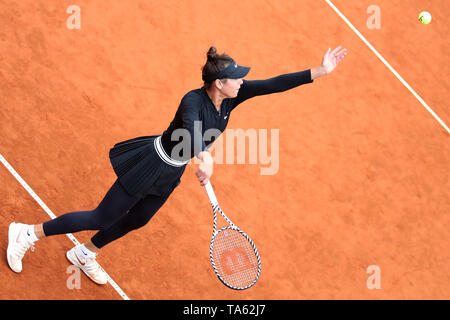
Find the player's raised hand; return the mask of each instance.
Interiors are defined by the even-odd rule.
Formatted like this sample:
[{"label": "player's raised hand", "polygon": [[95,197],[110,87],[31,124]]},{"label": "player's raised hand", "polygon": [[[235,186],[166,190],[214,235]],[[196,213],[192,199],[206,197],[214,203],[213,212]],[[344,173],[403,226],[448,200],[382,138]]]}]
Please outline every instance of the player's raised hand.
[{"label": "player's raised hand", "polygon": [[347,54],[347,49],[343,48],[339,45],[338,47],[331,51],[331,48],[328,49],[323,58],[321,66],[323,67],[327,74],[328,74],[333,71],[336,67],[344,58]]}]

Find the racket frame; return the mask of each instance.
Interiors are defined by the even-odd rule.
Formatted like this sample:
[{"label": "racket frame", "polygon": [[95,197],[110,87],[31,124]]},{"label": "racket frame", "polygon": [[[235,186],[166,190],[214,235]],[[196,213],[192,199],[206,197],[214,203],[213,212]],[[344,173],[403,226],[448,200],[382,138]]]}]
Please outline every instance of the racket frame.
[{"label": "racket frame", "polygon": [[[261,263],[259,253],[254,243],[250,237],[244,232],[235,225],[225,214],[221,209],[219,205],[211,184],[208,182],[205,186],[213,211],[214,216],[213,229],[212,237],[210,245],[210,257],[212,266],[217,276],[222,283],[228,287],[235,290],[244,290],[249,288],[255,284],[259,278],[261,271]],[[244,287],[237,287],[229,284],[223,279],[219,273],[214,260],[213,253],[213,248],[215,239],[218,234],[223,231],[228,229],[233,230],[238,232],[247,239],[247,240],[251,245],[257,259],[258,267],[257,275],[252,283]],[[223,218],[227,221],[229,225],[216,230],[217,226],[217,211],[219,211]]]}]

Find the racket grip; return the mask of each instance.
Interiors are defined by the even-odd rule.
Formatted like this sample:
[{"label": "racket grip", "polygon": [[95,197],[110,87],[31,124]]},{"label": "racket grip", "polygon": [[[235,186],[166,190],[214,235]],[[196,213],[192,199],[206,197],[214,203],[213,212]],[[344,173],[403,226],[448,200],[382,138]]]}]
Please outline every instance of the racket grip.
[{"label": "racket grip", "polygon": [[218,202],[214,192],[211,184],[209,180],[208,182],[205,186],[205,188],[207,192],[211,205],[214,207],[219,204],[218,203]]}]

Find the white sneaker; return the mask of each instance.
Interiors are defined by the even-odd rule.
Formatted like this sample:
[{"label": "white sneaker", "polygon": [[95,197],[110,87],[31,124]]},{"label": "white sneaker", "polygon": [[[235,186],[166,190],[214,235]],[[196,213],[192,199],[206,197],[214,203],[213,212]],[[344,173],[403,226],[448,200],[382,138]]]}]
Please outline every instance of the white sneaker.
[{"label": "white sneaker", "polygon": [[95,259],[95,255],[94,257],[87,258],[77,254],[77,246],[68,251],[66,254],[67,259],[74,265],[81,269],[91,280],[98,284],[102,285],[107,283],[108,279],[107,275]]},{"label": "white sneaker", "polygon": [[27,239],[25,235],[27,225],[19,223],[11,223],[9,227],[8,237],[7,260],[10,267],[14,272],[19,273],[22,271],[22,260],[27,250],[31,247],[31,250],[34,251],[34,247],[32,242]]}]

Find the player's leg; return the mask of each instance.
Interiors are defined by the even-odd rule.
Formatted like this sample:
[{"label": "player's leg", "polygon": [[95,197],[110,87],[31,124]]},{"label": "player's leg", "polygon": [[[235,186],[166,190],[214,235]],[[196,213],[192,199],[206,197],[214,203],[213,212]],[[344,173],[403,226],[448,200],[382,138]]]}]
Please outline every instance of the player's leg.
[{"label": "player's leg", "polygon": [[137,196],[130,196],[117,180],[116,180],[96,209],[89,211],[84,211],[67,213],[44,223],[42,228],[46,237],[48,236],[60,234],[73,233],[85,230],[101,230],[107,227],[136,204],[141,199]]},{"label": "player's leg", "polygon": [[[121,185],[116,181],[111,190],[100,204],[91,214],[91,216],[84,217],[86,214],[81,214],[85,219],[83,228],[87,230],[102,230],[106,229],[123,215],[126,215],[129,210],[140,200],[139,196],[132,197],[128,195]],[[90,240],[85,243],[74,247],[66,253],[67,259],[73,264],[78,267],[92,280],[98,284],[106,284],[108,279],[106,274],[97,262],[96,259],[99,249]],[[71,218],[70,213],[68,218]]]},{"label": "player's leg", "polygon": [[129,196],[117,180],[105,195],[103,200],[95,210],[89,211],[73,212],[64,214],[54,219],[41,224],[33,225],[28,225],[20,223],[11,223],[9,227],[7,256],[8,264],[14,272],[22,272],[22,258],[29,248],[33,248],[34,243],[41,238],[52,235],[71,233],[86,230],[99,230],[107,227],[139,201],[139,196]]},{"label": "player's leg", "polygon": [[164,197],[153,195],[149,195],[141,200],[129,210],[129,212],[123,215],[118,219],[112,225],[105,229],[102,229],[91,238],[91,242],[96,248],[100,249],[109,243],[118,239],[125,235],[131,231],[143,227],[165,203],[169,196]]},{"label": "player's leg", "polygon": [[109,227],[102,229],[91,238],[91,240],[68,251],[66,255],[69,260],[75,265],[79,267],[90,279],[99,284],[105,284],[107,281],[107,276],[95,259],[99,250],[107,244],[118,239],[131,231],[139,228],[146,224],[165,202],[167,197],[148,196],[140,201],[126,213],[121,216],[112,224]]}]

